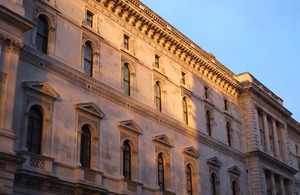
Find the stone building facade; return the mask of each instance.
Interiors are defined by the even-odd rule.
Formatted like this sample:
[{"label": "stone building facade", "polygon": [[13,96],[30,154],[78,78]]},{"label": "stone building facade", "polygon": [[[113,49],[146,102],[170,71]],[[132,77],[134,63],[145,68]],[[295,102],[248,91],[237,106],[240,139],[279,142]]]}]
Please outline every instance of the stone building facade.
[{"label": "stone building facade", "polygon": [[300,124],[291,117],[292,113],[283,106],[283,101],[249,73],[236,75],[219,62],[211,53],[207,53],[138,0],[5,0],[0,3],[0,194],[77,194],[96,194],[159,195],[208,194],[221,195],[300,194],[300,177],[299,173],[300,155]]}]

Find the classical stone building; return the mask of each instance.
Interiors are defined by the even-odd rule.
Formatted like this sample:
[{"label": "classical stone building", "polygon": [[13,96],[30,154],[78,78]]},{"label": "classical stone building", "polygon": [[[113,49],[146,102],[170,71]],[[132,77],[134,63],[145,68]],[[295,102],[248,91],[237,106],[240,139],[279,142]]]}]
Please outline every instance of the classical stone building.
[{"label": "classical stone building", "polygon": [[0,6],[0,194],[48,194],[78,194],[174,195],[209,195],[258,195],[265,194],[279,195],[300,194],[300,176],[298,172],[300,160],[300,124],[291,117],[292,113],[283,106],[283,101],[249,73],[236,75],[219,62],[211,53],[207,53],[138,0],[1,0]]}]

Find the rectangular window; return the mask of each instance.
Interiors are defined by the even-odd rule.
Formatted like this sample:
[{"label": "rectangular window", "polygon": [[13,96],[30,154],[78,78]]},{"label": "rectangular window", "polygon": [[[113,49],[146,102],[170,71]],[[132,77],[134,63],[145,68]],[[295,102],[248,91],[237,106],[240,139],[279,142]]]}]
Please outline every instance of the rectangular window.
[{"label": "rectangular window", "polygon": [[160,56],[156,55],[155,56],[155,68],[158,68],[159,70],[160,64]]},{"label": "rectangular window", "polygon": [[186,74],[183,72],[181,72],[181,84],[185,85],[186,83]]},{"label": "rectangular window", "polygon": [[93,27],[93,18],[94,14],[89,11],[87,11],[86,16],[86,25],[92,27]]},{"label": "rectangular window", "polygon": [[124,34],[123,40],[124,48],[128,50],[129,50],[129,41],[130,37],[129,36]]},{"label": "rectangular window", "polygon": [[225,98],[224,101],[224,110],[228,111],[228,102]]},{"label": "rectangular window", "polygon": [[205,98],[209,98],[209,91],[208,87],[204,86],[204,96]]}]

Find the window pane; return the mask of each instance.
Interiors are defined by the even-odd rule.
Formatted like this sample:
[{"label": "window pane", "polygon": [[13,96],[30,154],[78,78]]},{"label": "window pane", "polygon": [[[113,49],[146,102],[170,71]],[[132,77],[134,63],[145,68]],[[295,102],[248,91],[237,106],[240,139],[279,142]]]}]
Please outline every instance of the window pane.
[{"label": "window pane", "polygon": [[28,126],[27,141],[27,148],[29,151],[33,153],[40,154],[41,146],[42,127],[43,119],[41,111],[35,106],[34,106],[30,109],[29,114]]},{"label": "window pane", "polygon": [[90,164],[91,144],[91,136],[89,128],[87,125],[85,125],[82,127],[81,142],[81,147],[80,162],[82,166],[82,167],[89,168],[90,168]]},{"label": "window pane", "polygon": [[45,18],[41,16],[39,16],[38,20],[36,36],[36,48],[44,53],[47,53],[48,35],[48,24]]}]

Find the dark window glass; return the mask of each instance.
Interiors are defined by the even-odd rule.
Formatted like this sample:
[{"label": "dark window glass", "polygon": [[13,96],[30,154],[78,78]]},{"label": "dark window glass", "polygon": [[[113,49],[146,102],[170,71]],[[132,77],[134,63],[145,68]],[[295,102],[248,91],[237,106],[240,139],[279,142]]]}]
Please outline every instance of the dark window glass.
[{"label": "dark window glass", "polygon": [[187,165],[186,170],[187,187],[187,193],[188,195],[192,195],[192,174],[191,170],[190,165]]},{"label": "dark window glass", "polygon": [[84,125],[82,128],[81,141],[80,162],[82,166],[82,167],[86,168],[90,168],[90,164],[91,150],[91,136],[90,131],[88,125]]},{"label": "dark window glass", "polygon": [[164,162],[161,154],[159,154],[158,157],[158,185],[160,189],[160,190],[164,190]]},{"label": "dark window glass", "polygon": [[87,11],[86,18],[86,25],[92,27],[93,27],[93,14],[91,12]]},{"label": "dark window glass", "polygon": [[225,98],[224,101],[224,110],[228,111],[228,102]]},{"label": "dark window glass", "polygon": [[131,178],[131,149],[129,143],[128,145],[128,141],[127,140],[124,144],[123,153],[123,174],[125,179],[130,180]]},{"label": "dark window glass", "polygon": [[44,52],[42,53],[47,53],[48,37],[48,23],[44,17],[43,16],[39,16],[38,19],[37,29],[36,38],[36,47],[38,50]]},{"label": "dark window glass", "polygon": [[204,87],[204,94],[205,98],[209,98],[209,94],[208,87]]},{"label": "dark window glass", "polygon": [[155,67],[159,69],[160,65],[159,67],[160,63],[160,57],[157,55],[155,55]]},{"label": "dark window glass", "polygon": [[156,82],[155,89],[155,96],[156,106],[157,110],[162,111],[161,104],[161,88],[159,82]]},{"label": "dark window glass", "polygon": [[188,111],[186,98],[183,98],[182,104],[183,108],[183,119],[186,124],[188,124]]},{"label": "dark window glass", "polygon": [[28,151],[36,154],[40,154],[41,152],[41,142],[42,134],[43,118],[42,114],[39,108],[35,106],[34,106],[30,108],[29,115],[28,128],[27,143],[27,147]]},{"label": "dark window glass", "polygon": [[86,74],[92,77],[92,69],[93,65],[92,56],[92,48],[90,43],[88,41],[85,45],[84,50],[84,70],[85,74]]},{"label": "dark window glass", "polygon": [[229,122],[227,122],[226,124],[227,138],[229,147],[230,146],[232,145],[231,134],[231,126]]},{"label": "dark window glass", "polygon": [[128,63],[125,63],[123,67],[123,88],[124,92],[126,95],[130,95],[130,71],[128,65]]},{"label": "dark window glass", "polygon": [[125,35],[124,34],[123,40],[124,48],[128,50],[129,50],[129,36]]},{"label": "dark window glass", "polygon": [[181,84],[185,85],[186,83],[186,74],[183,72],[181,72]]},{"label": "dark window glass", "polygon": [[206,118],[206,128],[209,136],[211,136],[211,115],[209,111],[206,111],[206,116],[205,114]]},{"label": "dark window glass", "polygon": [[211,189],[212,195],[217,195],[217,178],[214,172],[213,174],[212,172],[210,180],[211,184]]},{"label": "dark window glass", "polygon": [[237,185],[236,181],[233,181],[231,185],[232,193],[232,195],[237,195]]}]

